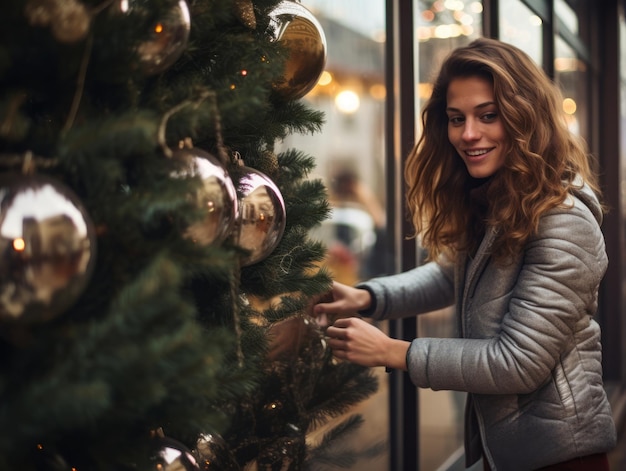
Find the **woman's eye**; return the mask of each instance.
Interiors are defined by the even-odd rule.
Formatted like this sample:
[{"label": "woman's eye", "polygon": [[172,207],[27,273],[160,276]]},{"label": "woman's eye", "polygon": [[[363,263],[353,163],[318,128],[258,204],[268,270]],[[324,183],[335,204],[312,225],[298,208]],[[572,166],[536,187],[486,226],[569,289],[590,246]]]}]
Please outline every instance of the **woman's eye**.
[{"label": "woman's eye", "polygon": [[486,113],[482,116],[483,120],[488,121],[492,121],[496,119],[497,117],[497,113],[493,112],[488,112],[490,113]]},{"label": "woman's eye", "polygon": [[451,116],[453,117],[449,117],[449,123],[453,125],[457,125],[463,123],[464,121],[463,117],[457,116]]}]

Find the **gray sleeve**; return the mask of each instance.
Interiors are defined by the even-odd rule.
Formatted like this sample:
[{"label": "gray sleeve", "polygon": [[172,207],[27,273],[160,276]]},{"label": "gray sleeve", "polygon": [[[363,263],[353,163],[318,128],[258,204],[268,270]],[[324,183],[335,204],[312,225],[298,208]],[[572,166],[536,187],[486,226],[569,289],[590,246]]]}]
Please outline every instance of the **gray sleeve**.
[{"label": "gray sleeve", "polygon": [[378,320],[385,319],[395,319],[412,316],[450,306],[454,303],[454,270],[452,265],[442,265],[432,262],[400,274],[376,278],[357,285],[358,288],[368,289],[373,297],[373,309],[363,314]]},{"label": "gray sleeve", "polygon": [[411,380],[419,387],[435,389],[449,389],[484,394],[529,393],[545,382],[565,351],[571,350],[574,337],[581,343],[579,350],[590,349],[588,356],[594,358],[600,354],[595,350],[599,336],[597,324],[591,319],[597,307],[598,286],[607,266],[604,241],[598,225],[588,212],[574,208],[568,211],[555,211],[542,219],[538,234],[530,240],[524,253],[524,263],[504,312],[490,312],[490,303],[472,307],[473,315],[499,322],[499,333],[492,338],[472,339],[452,339],[418,338],[412,342],[407,355],[407,364]]}]

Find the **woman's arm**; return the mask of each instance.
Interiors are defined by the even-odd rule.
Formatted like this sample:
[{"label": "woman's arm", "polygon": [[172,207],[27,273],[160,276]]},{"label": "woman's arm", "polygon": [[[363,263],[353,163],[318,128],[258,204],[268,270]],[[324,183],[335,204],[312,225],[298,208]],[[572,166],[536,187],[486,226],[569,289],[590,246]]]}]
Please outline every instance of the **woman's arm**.
[{"label": "woman's arm", "polygon": [[369,367],[383,366],[407,371],[406,357],[410,342],[391,338],[375,326],[359,318],[345,318],[336,320],[334,324],[327,329],[328,344],[332,349],[334,355],[338,358]]},{"label": "woman's arm", "polygon": [[387,319],[397,319],[433,311],[450,306],[454,303],[454,265],[443,265],[435,262],[431,262],[400,274],[376,278],[360,283],[356,287],[368,290],[372,296],[372,303],[369,309],[361,314],[378,320]]},{"label": "woman's arm", "polygon": [[574,341],[579,342],[578,349],[588,349],[596,364],[599,358],[599,328],[592,318],[597,307],[598,286],[607,266],[603,237],[598,224],[589,212],[579,206],[571,209],[558,209],[543,217],[538,232],[528,243],[524,253],[524,263],[513,288],[509,293],[493,293],[493,286],[484,285],[465,306],[472,317],[491,327],[493,334],[490,338],[440,339],[419,338],[414,340],[409,349],[407,361],[411,379],[417,386],[435,389],[450,389],[483,394],[522,394],[531,392],[544,383],[563,354],[575,347]]}]

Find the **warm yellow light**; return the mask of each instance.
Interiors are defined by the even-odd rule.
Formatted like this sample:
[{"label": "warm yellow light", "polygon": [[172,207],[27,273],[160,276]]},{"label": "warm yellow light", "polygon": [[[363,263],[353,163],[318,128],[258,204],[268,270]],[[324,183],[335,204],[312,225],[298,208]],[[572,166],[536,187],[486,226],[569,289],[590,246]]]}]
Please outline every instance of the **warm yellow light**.
[{"label": "warm yellow light", "polygon": [[331,73],[327,71],[323,71],[318,80],[318,85],[323,86],[329,85],[333,80],[333,77]]},{"label": "warm yellow light", "polygon": [[248,71],[244,69],[245,70],[241,70],[240,73],[243,76],[247,76],[248,72]]},{"label": "warm yellow light", "polygon": [[472,36],[474,33],[474,28],[470,25],[463,25],[462,28],[463,35],[468,36]]},{"label": "warm yellow light", "polygon": [[477,1],[470,3],[470,11],[473,13],[482,13],[483,9],[483,7],[482,2]]},{"label": "warm yellow light", "polygon": [[432,93],[433,85],[430,83],[419,83],[418,86],[418,96],[423,100],[430,98],[430,97]]},{"label": "warm yellow light", "polygon": [[360,106],[360,100],[358,94],[351,90],[344,90],[338,94],[335,98],[335,103],[337,107],[341,112],[349,114],[356,112]]},{"label": "warm yellow light", "polygon": [[464,2],[459,0],[445,0],[444,4],[445,8],[450,9],[448,10],[456,11],[463,10],[464,8]]},{"label": "warm yellow light", "polygon": [[155,27],[155,32],[157,33],[159,33],[163,32],[163,25],[161,23],[157,23],[157,25]]},{"label": "warm yellow light", "polygon": [[441,39],[457,37],[461,35],[463,30],[460,25],[454,24],[447,24],[443,25],[440,25],[435,28],[434,36]]},{"label": "warm yellow light", "polygon": [[571,98],[565,98],[562,105],[564,112],[568,114],[569,115],[574,115],[577,109],[576,101]]},{"label": "warm yellow light", "polygon": [[371,96],[375,99],[379,100],[383,100],[386,96],[386,87],[382,84],[375,84],[370,87],[369,91]]},{"label": "warm yellow light", "polygon": [[431,10],[424,10],[421,15],[424,20],[424,21],[429,22],[433,21],[435,19],[435,15],[433,11]]},{"label": "warm yellow light", "polygon": [[14,250],[22,252],[25,248],[25,242],[23,238],[17,238],[13,240],[13,246]]},{"label": "warm yellow light", "polygon": [[426,41],[430,39],[433,35],[431,31],[431,27],[425,26],[419,26],[417,30],[417,36],[418,40],[422,41]]},{"label": "warm yellow light", "polygon": [[576,58],[566,57],[557,58],[554,60],[555,69],[560,72],[572,72],[578,70],[578,62]]}]

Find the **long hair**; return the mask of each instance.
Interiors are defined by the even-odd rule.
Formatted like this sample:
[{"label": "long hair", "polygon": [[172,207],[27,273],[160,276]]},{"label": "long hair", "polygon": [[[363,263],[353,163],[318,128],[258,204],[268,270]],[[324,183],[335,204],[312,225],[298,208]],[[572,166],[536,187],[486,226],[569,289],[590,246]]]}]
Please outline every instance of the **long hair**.
[{"label": "long hair", "polygon": [[434,85],[432,93],[421,114],[423,132],[407,159],[405,177],[408,186],[407,202],[418,238],[433,260],[442,255],[453,257],[460,251],[475,249],[480,242],[478,234],[468,229],[476,225],[468,196],[473,180],[460,156],[448,139],[448,124],[446,96],[449,84],[454,78],[479,77],[488,79],[493,85],[494,98],[508,139],[505,151],[505,162],[491,179],[487,190],[488,212],[484,223],[498,227],[498,236],[492,248],[494,258],[501,260],[521,251],[524,245],[537,230],[540,218],[545,212],[564,203],[569,190],[588,184],[600,197],[600,192],[590,164],[585,144],[569,131],[562,108],[562,96],[558,88],[532,59],[516,47],[493,39],[482,38],[453,51],[444,62]]}]

